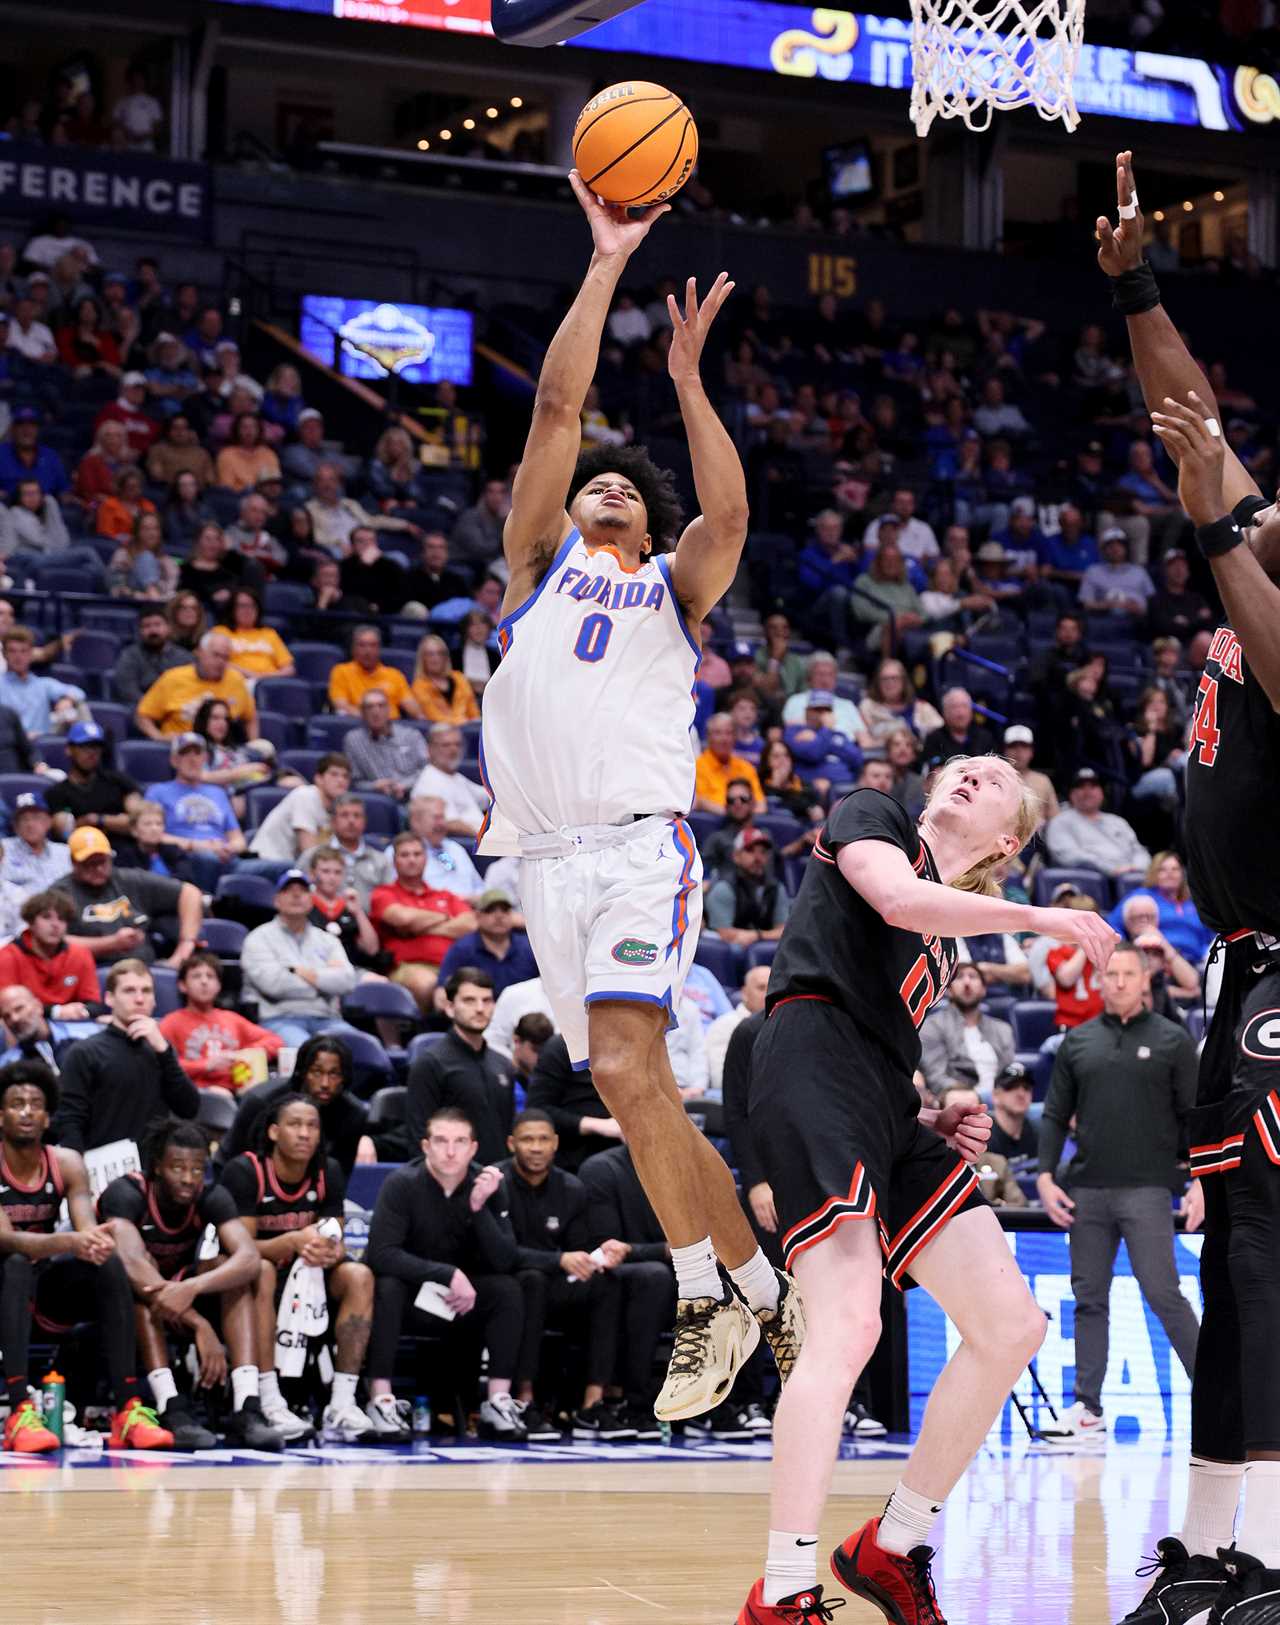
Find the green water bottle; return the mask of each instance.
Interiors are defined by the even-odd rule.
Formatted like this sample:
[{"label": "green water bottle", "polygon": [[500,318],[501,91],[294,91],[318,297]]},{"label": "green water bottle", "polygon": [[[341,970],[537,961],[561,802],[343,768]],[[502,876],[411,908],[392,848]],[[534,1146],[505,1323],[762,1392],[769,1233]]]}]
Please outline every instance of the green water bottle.
[{"label": "green water bottle", "polygon": [[64,1408],[66,1392],[65,1378],[55,1371],[51,1371],[43,1378],[41,1394],[41,1408],[44,1425],[62,1442],[64,1437]]}]

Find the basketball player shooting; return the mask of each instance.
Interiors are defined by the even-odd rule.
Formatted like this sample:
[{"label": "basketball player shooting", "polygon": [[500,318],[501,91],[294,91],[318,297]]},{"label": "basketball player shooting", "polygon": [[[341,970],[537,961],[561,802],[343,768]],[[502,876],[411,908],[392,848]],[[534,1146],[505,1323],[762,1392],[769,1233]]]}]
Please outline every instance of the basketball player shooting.
[{"label": "basketball player shooting", "polygon": [[[1152,269],[1142,256],[1143,232],[1130,151],[1117,155],[1117,224],[1098,219],[1099,264],[1112,281],[1114,307],[1125,315],[1138,375],[1155,431],[1179,467],[1179,494],[1224,604],[1227,619],[1215,630],[1199,687],[1187,761],[1184,834],[1192,896],[1225,961],[1222,985],[1201,1058],[1197,1104],[1191,1123],[1191,1168],[1202,1184],[1205,1229],[1200,1271],[1204,1308],[1192,1388],[1191,1459],[1186,1516],[1181,1535],[1159,1540],[1155,1578],[1127,1625],[1266,1625],[1280,1617],[1280,1391],[1275,1380],[1275,1352],[1280,1340],[1280,1117],[1276,1105],[1280,1064],[1280,858],[1274,828],[1280,761],[1280,503],[1269,503],[1225,441],[1211,387],[1164,309]],[[1242,1487],[1245,1505],[1237,1537],[1234,1526]]]},{"label": "basketball player shooting", "polygon": [[687,1118],[664,1043],[695,948],[701,916],[701,862],[686,818],[694,788],[693,683],[701,656],[697,628],[737,574],[748,518],[744,475],[736,450],[703,389],[698,364],[711,325],[734,286],[722,272],[702,302],[690,278],[683,308],[668,300],[674,331],[668,361],[688,439],[700,515],[685,527],[672,554],[665,553],[681,518],[671,479],[639,446],[581,451],[581,412],[596,369],[604,322],[629,259],[668,206],[656,206],[635,219],[593,197],[575,171],[569,178],[591,226],[594,250],[582,287],[547,351],[503,541],[510,577],[497,636],[504,656],[485,693],[480,768],[494,801],[480,834],[479,852],[521,856],[521,900],[543,984],[575,1068],[587,1067],[611,1115],[606,1131],[625,1140],[670,1245],[678,1292],[676,1335],[668,1375],[654,1408],[661,1420],[688,1418],[721,1404],[764,1331],[785,1378],[804,1334],[799,1297],[754,1242],[725,1162]]}]

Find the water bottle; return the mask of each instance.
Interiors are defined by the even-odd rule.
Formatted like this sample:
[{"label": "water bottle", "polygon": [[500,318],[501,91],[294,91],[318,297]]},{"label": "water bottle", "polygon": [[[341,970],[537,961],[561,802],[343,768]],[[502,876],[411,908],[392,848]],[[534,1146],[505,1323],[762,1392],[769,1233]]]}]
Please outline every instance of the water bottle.
[{"label": "water bottle", "polygon": [[41,1391],[41,1408],[44,1425],[62,1442],[64,1435],[64,1410],[66,1390],[65,1378],[55,1371],[51,1371],[43,1379]]},{"label": "water bottle", "polygon": [[415,1436],[427,1437],[430,1433],[432,1426],[432,1413],[429,1399],[425,1396],[420,1395],[415,1397],[412,1408],[412,1431]]}]

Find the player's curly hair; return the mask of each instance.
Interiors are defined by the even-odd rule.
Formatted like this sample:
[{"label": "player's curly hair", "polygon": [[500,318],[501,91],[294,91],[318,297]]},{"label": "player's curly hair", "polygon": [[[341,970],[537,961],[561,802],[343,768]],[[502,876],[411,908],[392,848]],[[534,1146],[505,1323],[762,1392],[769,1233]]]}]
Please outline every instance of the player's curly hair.
[{"label": "player's curly hair", "polygon": [[209,1138],[204,1128],[194,1121],[182,1119],[170,1115],[153,1118],[146,1126],[140,1148],[140,1156],[145,1176],[149,1179],[154,1177],[159,1163],[169,1147],[199,1151],[208,1156],[210,1145]]},{"label": "player's curly hair", "polygon": [[645,504],[654,553],[666,551],[676,543],[683,516],[681,504],[676,492],[672,473],[657,466],[642,446],[599,446],[583,452],[578,460],[568,494],[567,507],[586,485],[602,474],[612,472],[622,475],[635,486]]}]

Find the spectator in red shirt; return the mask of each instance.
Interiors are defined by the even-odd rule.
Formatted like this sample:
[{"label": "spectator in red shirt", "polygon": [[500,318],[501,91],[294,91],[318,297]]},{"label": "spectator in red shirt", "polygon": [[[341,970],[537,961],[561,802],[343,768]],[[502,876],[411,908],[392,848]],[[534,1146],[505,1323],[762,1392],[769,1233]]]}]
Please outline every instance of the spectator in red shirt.
[{"label": "spectator in red shirt", "polygon": [[427,854],[421,838],[405,831],[392,842],[395,882],[373,889],[369,912],[382,944],[396,962],[390,979],[409,989],[425,1014],[431,1014],[439,967],[452,942],[476,929],[476,918],[468,901],[450,892],[428,888],[423,880]]},{"label": "spectator in red shirt", "polygon": [[179,971],[178,984],[185,1000],[184,1007],[163,1017],[159,1030],[170,1043],[186,1075],[200,1088],[221,1088],[235,1093],[264,1078],[254,1077],[249,1061],[236,1058],[240,1050],[259,1049],[272,1061],[284,1047],[284,1038],[215,1003],[222,990],[221,969],[216,955],[204,950],[193,953]]},{"label": "spectator in red shirt", "polygon": [[146,376],[140,371],[131,371],[124,374],[117,399],[101,408],[94,421],[95,435],[105,422],[119,422],[125,430],[129,447],[134,457],[143,459],[160,434],[160,427],[143,409],[148,397]]},{"label": "spectator in red shirt", "polygon": [[[1045,962],[1055,981],[1056,1023],[1059,1029],[1074,1028],[1102,1014],[1104,1002],[1100,980],[1084,953],[1068,944],[1062,944],[1050,951]],[[1065,907],[1098,913],[1098,905],[1092,897],[1083,893],[1063,900]]]},{"label": "spectator in red shirt", "polygon": [[64,892],[49,890],[33,894],[21,905],[21,916],[28,928],[16,939],[0,950],[0,986],[22,985],[33,993],[51,1020],[80,1021],[105,1012],[92,953],[82,946],[66,944],[67,931],[76,914],[71,900]]},{"label": "spectator in red shirt", "polygon": [[76,467],[74,479],[75,496],[92,511],[105,498],[114,495],[117,480],[120,474],[135,464],[135,456],[129,448],[126,427],[117,421],[108,421],[98,426],[93,445]]}]

